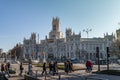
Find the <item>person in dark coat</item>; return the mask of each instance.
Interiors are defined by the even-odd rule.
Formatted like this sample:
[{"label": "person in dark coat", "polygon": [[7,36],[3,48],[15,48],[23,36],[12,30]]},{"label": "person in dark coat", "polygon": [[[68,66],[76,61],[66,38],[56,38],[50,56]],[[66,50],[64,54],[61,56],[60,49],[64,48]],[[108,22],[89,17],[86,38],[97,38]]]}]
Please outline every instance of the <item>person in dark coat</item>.
[{"label": "person in dark coat", "polygon": [[8,80],[5,75],[5,66],[2,62],[1,67],[1,72],[2,76],[1,74],[1,79],[0,80]]},{"label": "person in dark coat", "polygon": [[56,60],[53,64],[53,76],[58,73],[57,65],[57,61]]},{"label": "person in dark coat", "polygon": [[43,76],[44,71],[46,76],[47,73],[46,68],[46,63],[44,61],[43,66],[43,68],[42,75]]},{"label": "person in dark coat", "polygon": [[52,65],[50,61],[49,63],[49,74],[51,74],[52,70]]},{"label": "person in dark coat", "polygon": [[10,62],[7,63],[8,67],[9,72],[10,70],[10,65],[11,67]]},{"label": "person in dark coat", "polygon": [[69,67],[68,60],[67,62],[66,60],[64,64],[65,70],[65,71],[68,75]]},{"label": "person in dark coat", "polygon": [[71,60],[70,62],[70,72],[74,71],[73,68],[73,64]]},{"label": "person in dark coat", "polygon": [[9,78],[10,76],[8,67],[8,63],[6,63],[4,67],[5,73],[6,74],[7,74]]},{"label": "person in dark coat", "polygon": [[58,73],[58,66],[57,68],[58,64],[57,66],[57,61],[55,61],[55,70],[57,75]]},{"label": "person in dark coat", "polygon": [[5,75],[5,70],[3,62],[1,65],[1,69],[2,77],[6,76]]},{"label": "person in dark coat", "polygon": [[23,66],[22,61],[20,64],[20,74],[18,75],[22,76],[23,70],[24,69]]},{"label": "person in dark coat", "polygon": [[52,75],[54,75],[55,68],[53,60],[51,63]]}]

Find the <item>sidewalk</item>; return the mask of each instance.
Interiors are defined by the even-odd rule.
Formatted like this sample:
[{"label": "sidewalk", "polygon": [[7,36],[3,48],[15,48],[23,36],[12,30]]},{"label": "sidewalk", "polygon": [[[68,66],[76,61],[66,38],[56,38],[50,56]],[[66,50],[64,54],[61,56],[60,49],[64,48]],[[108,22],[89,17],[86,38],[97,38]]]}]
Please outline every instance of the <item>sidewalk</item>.
[{"label": "sidewalk", "polygon": [[10,74],[10,77],[7,79],[12,80],[23,80],[24,78],[24,76],[19,76],[16,74]]},{"label": "sidewalk", "polygon": [[[96,74],[86,73],[85,70],[78,70],[68,74],[64,73],[65,72],[61,70],[60,72],[59,70],[59,74],[61,75],[57,75],[53,76],[48,74],[46,77],[47,80],[58,80],[60,76],[61,80],[85,80],[85,78],[93,77],[94,78],[101,78],[111,80],[120,80],[120,76],[108,75],[100,74]],[[10,76],[9,80],[23,80],[24,78],[24,76],[21,77],[16,74],[11,74],[11,78]],[[39,76],[37,78],[41,80],[45,80],[45,76],[41,76],[39,72],[37,75]]]},{"label": "sidewalk", "polygon": [[85,77],[94,77],[101,78],[109,80],[120,80],[120,76],[111,75],[99,74],[92,74]]}]

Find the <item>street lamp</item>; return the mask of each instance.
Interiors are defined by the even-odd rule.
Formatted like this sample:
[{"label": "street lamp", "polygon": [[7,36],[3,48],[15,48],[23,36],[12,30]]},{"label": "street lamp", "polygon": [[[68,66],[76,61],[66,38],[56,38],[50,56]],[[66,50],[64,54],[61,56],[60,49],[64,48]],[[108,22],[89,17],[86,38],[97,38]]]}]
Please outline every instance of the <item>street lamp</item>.
[{"label": "street lamp", "polygon": [[[82,31],[87,33],[87,39],[89,36],[89,32],[93,30],[92,29],[88,29],[88,27],[85,31],[85,29]],[[90,54],[88,54],[88,59],[90,59]],[[88,52],[87,51],[87,53],[88,53]]]},{"label": "street lamp", "polygon": [[82,31],[87,33],[87,39],[89,36],[89,32],[93,30],[92,29],[88,29],[88,27],[85,31],[85,29]]}]

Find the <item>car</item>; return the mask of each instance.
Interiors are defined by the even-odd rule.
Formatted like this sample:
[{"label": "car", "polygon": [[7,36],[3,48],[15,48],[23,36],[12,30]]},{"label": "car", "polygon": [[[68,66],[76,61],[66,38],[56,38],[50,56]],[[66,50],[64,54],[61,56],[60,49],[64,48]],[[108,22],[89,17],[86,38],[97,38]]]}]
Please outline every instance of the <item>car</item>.
[{"label": "car", "polygon": [[120,66],[120,59],[118,59],[117,62]]},{"label": "car", "polygon": [[80,62],[76,59],[71,59],[71,62],[74,63],[78,63]]}]

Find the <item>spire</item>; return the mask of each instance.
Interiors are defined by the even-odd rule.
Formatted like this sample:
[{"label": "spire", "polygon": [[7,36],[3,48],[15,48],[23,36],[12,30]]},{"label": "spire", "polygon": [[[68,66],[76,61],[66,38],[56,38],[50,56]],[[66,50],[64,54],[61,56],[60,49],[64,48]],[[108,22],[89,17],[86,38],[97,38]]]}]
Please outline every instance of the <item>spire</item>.
[{"label": "spire", "polygon": [[45,39],[47,39],[47,35],[46,34]]},{"label": "spire", "polygon": [[104,36],[105,38],[105,34],[104,32]]},{"label": "spire", "polygon": [[108,32],[107,31],[106,36],[108,36]]},{"label": "spire", "polygon": [[80,30],[79,35],[81,38],[81,32]]}]

